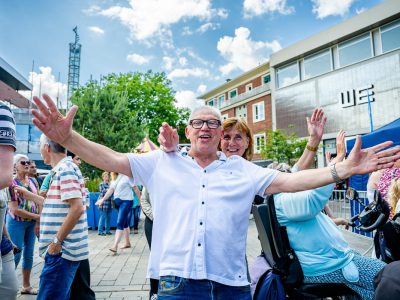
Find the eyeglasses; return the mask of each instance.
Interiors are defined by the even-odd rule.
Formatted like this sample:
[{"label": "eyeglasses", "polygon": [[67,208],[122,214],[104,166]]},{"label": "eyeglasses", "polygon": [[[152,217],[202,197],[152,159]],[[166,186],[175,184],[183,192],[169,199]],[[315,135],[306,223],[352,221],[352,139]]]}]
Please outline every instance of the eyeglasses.
[{"label": "eyeglasses", "polygon": [[20,164],[24,166],[29,165],[32,163],[29,161],[20,161]]},{"label": "eyeglasses", "polygon": [[219,120],[215,119],[206,120],[198,119],[194,119],[189,122],[189,124],[195,129],[200,129],[202,128],[204,123],[206,123],[209,129],[215,129],[221,126],[221,122]]}]

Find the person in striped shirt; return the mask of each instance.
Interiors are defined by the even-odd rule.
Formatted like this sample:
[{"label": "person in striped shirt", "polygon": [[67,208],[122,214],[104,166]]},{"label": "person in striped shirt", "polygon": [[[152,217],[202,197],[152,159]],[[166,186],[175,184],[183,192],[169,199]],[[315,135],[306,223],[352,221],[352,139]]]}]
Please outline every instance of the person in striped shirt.
[{"label": "person in striped shirt", "polygon": [[45,163],[52,166],[52,177],[49,189],[45,200],[43,206],[40,223],[39,254],[44,257],[45,261],[40,280],[39,293],[37,299],[68,299],[70,292],[72,282],[80,263],[88,259],[89,254],[88,245],[88,241],[87,220],[82,200],[84,196],[84,179],[79,169],[73,162],[71,158],[66,156],[66,152],[65,148],[42,135],[40,139],[40,150]]}]

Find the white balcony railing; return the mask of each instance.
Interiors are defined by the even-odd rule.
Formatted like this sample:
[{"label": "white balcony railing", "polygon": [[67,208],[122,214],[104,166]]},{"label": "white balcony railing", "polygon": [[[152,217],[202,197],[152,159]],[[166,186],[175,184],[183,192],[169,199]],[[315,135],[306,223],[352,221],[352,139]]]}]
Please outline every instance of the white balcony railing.
[{"label": "white balcony railing", "polygon": [[227,100],[220,104],[218,108],[221,109],[225,107],[244,100],[258,95],[269,90],[270,90],[270,85],[271,84],[267,83],[260,86],[256,87],[251,90],[241,94],[233,98]]}]

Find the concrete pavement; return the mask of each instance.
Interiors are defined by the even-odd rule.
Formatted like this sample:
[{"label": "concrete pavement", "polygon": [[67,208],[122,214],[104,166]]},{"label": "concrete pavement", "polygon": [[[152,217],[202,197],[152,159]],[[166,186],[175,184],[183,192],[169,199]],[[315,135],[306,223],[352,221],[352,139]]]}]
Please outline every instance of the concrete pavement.
[{"label": "concrete pavement", "polygon": [[[119,250],[118,254],[114,255],[108,250],[111,246],[115,236],[98,236],[97,231],[89,230],[90,263],[91,267],[91,285],[96,294],[97,299],[129,300],[133,299],[137,300],[148,299],[149,286],[149,282],[146,278],[146,273],[149,251],[143,229],[143,218],[139,226],[139,234],[135,234],[131,233],[131,242],[132,248]],[[249,265],[253,262],[255,257],[259,254],[261,250],[254,220],[250,220],[248,233],[247,254]],[[364,254],[371,244],[371,239],[345,232],[345,237],[353,248]],[[33,287],[37,288],[39,284],[39,278],[43,264],[43,260],[37,255],[37,248],[34,259],[34,266],[32,271],[31,282]],[[25,300],[35,299],[37,297],[24,295],[19,295],[18,299]],[[19,266],[18,273],[19,278],[21,281],[21,271]],[[124,242],[119,245],[122,246]]]}]

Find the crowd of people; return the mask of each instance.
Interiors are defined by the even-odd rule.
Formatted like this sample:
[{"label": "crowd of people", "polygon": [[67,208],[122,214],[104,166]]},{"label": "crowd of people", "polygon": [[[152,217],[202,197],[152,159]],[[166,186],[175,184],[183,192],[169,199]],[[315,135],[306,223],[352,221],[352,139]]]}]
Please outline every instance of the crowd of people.
[{"label": "crowd of people", "polygon": [[[333,282],[346,284],[363,299],[374,299],[374,278],[386,266],[382,261],[361,256],[350,249],[335,225],[346,223],[333,220],[321,212],[325,208],[334,184],[356,174],[379,172],[383,181],[388,171],[395,169],[400,161],[399,148],[389,148],[391,141],[362,150],[360,137],[345,160],[344,131],[338,134],[338,154],[325,168],[311,169],[326,121],[323,111],[317,108],[306,122],[310,136],[303,154],[293,167],[262,168],[252,163],[253,136],[245,121],[237,118],[230,118],[222,122],[220,112],[212,107],[205,106],[194,109],[189,118],[185,133],[191,143],[190,147],[177,151],[178,138],[177,131],[164,122],[160,130],[159,141],[163,149],[143,154],[122,154],[88,140],[71,129],[76,109],[74,105],[65,117],[59,112],[51,98],[44,94],[44,101],[34,97],[38,109],[33,111],[34,123],[43,133],[40,139],[40,151],[45,163],[53,168],[42,182],[31,168],[32,162],[25,156],[15,155],[11,166],[2,157],[12,158],[16,139],[1,140],[0,161],[10,173],[1,178],[2,191],[8,202],[8,210],[1,243],[3,270],[12,270],[1,278],[0,293],[8,293],[6,299],[14,299],[19,288],[15,270],[22,256],[22,293],[37,294],[37,299],[96,299],[90,284],[90,272],[87,221],[85,212],[87,192],[84,178],[79,168],[80,158],[103,171],[100,194],[96,204],[101,212],[98,228],[98,235],[111,234],[110,226],[112,207],[119,207],[114,241],[109,253],[116,254],[119,249],[130,248],[130,220],[133,214],[135,234],[139,228],[137,223],[141,209],[145,215],[145,235],[151,248],[147,275],[150,279],[150,299],[251,299],[245,248],[250,209],[255,196],[275,195],[276,212],[280,223],[287,227],[290,241],[298,256],[305,275],[305,282]],[[30,283],[35,237],[39,236],[39,253],[44,259],[38,292]],[[398,180],[393,180],[387,188],[392,206],[398,203]],[[15,123],[9,110],[1,107],[1,113],[9,116],[8,122],[15,135]],[[12,166],[16,172],[11,184]],[[126,242],[119,248],[123,236]],[[10,256],[14,264],[10,269]]]}]

